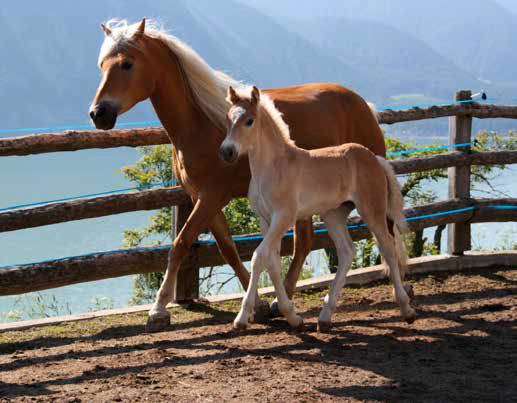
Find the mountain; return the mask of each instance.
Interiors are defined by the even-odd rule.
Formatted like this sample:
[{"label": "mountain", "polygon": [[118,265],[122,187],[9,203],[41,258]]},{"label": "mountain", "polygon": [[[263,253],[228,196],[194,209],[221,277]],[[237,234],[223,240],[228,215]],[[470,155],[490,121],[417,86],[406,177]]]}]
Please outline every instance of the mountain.
[{"label": "mountain", "polygon": [[500,5],[504,7],[509,11],[517,15],[517,2],[514,0],[496,0]]},{"label": "mountain", "polygon": [[[272,19],[251,8],[228,0],[220,2],[196,1],[141,0],[128,2],[121,0],[109,0],[102,2],[72,2],[61,0],[50,0],[43,2],[35,2],[29,7],[19,2],[12,2],[0,8],[0,33],[2,37],[2,53],[10,56],[3,59],[0,69],[0,93],[4,94],[0,103],[3,128],[88,123],[87,110],[98,84],[100,76],[96,62],[103,35],[98,25],[111,17],[121,17],[137,22],[142,16],[157,17],[170,32],[189,44],[213,66],[230,74],[236,78],[263,86],[283,86],[318,81],[338,81],[361,91],[371,82],[366,73],[357,71],[343,63],[336,57],[326,53],[297,33],[290,32]],[[129,113],[123,119],[153,119],[154,114],[148,103]]]},{"label": "mountain", "polygon": [[[360,19],[381,22],[424,42],[439,54],[448,59],[458,67],[469,72],[478,79],[478,88],[485,87],[497,96],[508,96],[516,90],[514,67],[517,62],[517,53],[512,51],[517,48],[517,37],[514,33],[517,22],[517,16],[494,0],[435,0],[431,2],[409,2],[405,0],[348,0],[344,2],[337,0],[328,0],[315,6],[312,0],[285,0],[281,2],[273,0],[246,0],[246,2],[280,21],[296,19],[306,20],[308,24],[322,17],[340,17],[356,20]],[[517,7],[513,0],[499,0],[514,11]]]},{"label": "mountain", "polygon": [[456,65],[433,49],[424,42],[388,25],[375,21],[345,18],[320,17],[309,20],[285,20],[290,29],[299,33],[316,46],[337,57],[344,63],[359,71],[366,70],[376,83],[381,83],[387,88],[385,95],[417,92],[431,95],[436,98],[447,99],[451,97],[451,88],[474,88],[478,85],[474,76]]},{"label": "mountain", "polygon": [[[455,90],[462,88],[487,89],[490,96],[511,96],[517,89],[512,70],[517,54],[507,49],[515,49],[513,29],[516,17],[494,1],[438,0],[428,3],[399,0],[329,0],[316,4],[311,0],[274,0],[220,1],[116,0],[73,2],[65,0],[48,0],[44,2],[31,2],[30,8],[23,2],[8,2],[0,8],[0,25],[2,60],[0,64],[0,106],[1,128],[75,124],[89,124],[87,110],[100,79],[97,58],[103,35],[98,23],[115,16],[137,21],[144,16],[157,19],[175,35],[189,44],[213,66],[226,72],[238,79],[264,87],[281,86],[320,81],[339,82],[357,91],[366,98],[380,104],[431,102],[450,99]],[[146,101],[122,117],[121,121],[155,119],[154,111]]]}]

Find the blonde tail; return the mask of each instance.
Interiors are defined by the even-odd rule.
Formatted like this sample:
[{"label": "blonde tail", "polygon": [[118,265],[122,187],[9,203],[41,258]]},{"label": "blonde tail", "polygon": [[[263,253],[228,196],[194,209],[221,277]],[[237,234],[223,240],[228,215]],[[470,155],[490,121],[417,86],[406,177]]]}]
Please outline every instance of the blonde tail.
[{"label": "blonde tail", "polygon": [[[388,184],[388,208],[387,215],[394,223],[394,236],[401,278],[403,279],[407,269],[407,255],[404,241],[401,235],[409,231],[408,229],[403,210],[404,203],[399,183],[398,182],[394,171],[390,163],[378,155],[377,158],[385,172]],[[386,264],[387,271],[389,269]]]}]

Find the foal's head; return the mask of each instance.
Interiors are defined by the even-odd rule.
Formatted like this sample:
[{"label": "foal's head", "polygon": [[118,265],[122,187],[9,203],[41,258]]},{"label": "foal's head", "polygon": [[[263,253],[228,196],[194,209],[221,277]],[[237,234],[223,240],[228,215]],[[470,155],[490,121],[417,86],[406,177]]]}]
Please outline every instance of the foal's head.
[{"label": "foal's head", "polygon": [[231,86],[228,89],[226,101],[231,104],[227,117],[227,134],[220,148],[220,155],[223,160],[229,163],[235,162],[239,157],[247,152],[253,144],[256,137],[256,122],[259,110],[260,94],[259,90],[254,86],[249,97],[238,95]]},{"label": "foal's head", "polygon": [[90,108],[89,114],[93,122],[98,129],[111,129],[115,125],[117,116],[129,110],[137,103],[148,98],[154,89],[155,84],[153,64],[148,56],[148,45],[144,34],[145,28],[145,18],[138,24],[114,29],[101,25],[105,34],[105,38],[99,57],[99,64],[102,74],[102,79]]}]

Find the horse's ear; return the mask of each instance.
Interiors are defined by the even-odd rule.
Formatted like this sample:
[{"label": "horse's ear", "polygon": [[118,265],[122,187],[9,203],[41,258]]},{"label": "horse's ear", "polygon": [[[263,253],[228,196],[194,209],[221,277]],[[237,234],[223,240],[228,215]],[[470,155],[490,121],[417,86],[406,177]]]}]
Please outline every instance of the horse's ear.
[{"label": "horse's ear", "polygon": [[132,39],[136,39],[140,37],[144,34],[146,21],[146,18],[143,18],[139,25],[135,31],[132,37]]},{"label": "horse's ear", "polygon": [[260,93],[257,87],[255,86],[254,85],[251,94],[251,103],[254,104],[258,104],[258,103],[260,99]]},{"label": "horse's ear", "polygon": [[101,27],[104,32],[106,36],[111,36],[112,33],[111,29],[110,29],[103,24],[101,24]]},{"label": "horse's ear", "polygon": [[227,94],[226,101],[231,104],[235,104],[240,101],[240,100],[239,96],[236,93],[232,86],[229,86],[227,90]]}]

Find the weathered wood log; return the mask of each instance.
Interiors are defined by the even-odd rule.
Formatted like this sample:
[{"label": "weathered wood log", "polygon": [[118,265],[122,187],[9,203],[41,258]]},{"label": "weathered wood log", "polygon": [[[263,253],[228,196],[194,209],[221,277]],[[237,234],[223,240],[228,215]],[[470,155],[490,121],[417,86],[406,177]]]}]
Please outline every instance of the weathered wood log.
[{"label": "weathered wood log", "polygon": [[[497,270],[517,268],[517,251],[469,251],[463,256],[437,255],[414,258],[408,260],[408,276],[417,273],[426,273],[440,271],[458,271],[474,269],[493,269]],[[138,312],[145,312],[152,308],[152,304],[141,305],[55,317],[6,323],[0,324],[0,332],[11,331],[18,331],[24,329],[92,319],[115,315],[125,315]],[[351,270],[347,273],[346,285],[366,285],[375,281],[382,280],[386,276],[384,267],[379,265],[365,268]],[[312,289],[317,289],[329,286],[334,280],[334,274],[327,274],[318,277],[298,281],[294,290],[298,291]],[[235,293],[222,295],[208,296],[207,300],[211,303],[217,303],[240,300],[244,297],[245,293]],[[275,296],[274,287],[267,287],[258,289],[259,296]],[[178,306],[177,304],[171,303],[168,307]]]},{"label": "weathered wood log", "polygon": [[[26,155],[55,152],[97,148],[107,148],[127,146],[132,147],[147,145],[169,144],[170,140],[163,128],[136,128],[123,130],[99,131],[92,130],[78,131],[69,131],[57,133],[45,133],[0,139],[0,156]],[[380,123],[386,124],[444,117],[470,115],[477,118],[517,118],[517,106],[505,106],[474,103],[434,106],[423,108],[415,108],[400,110],[384,110],[378,112]]]},{"label": "weathered wood log", "polygon": [[428,170],[446,168],[456,166],[482,165],[511,164],[517,163],[517,151],[505,151],[477,152],[473,151],[466,153],[456,151],[451,153],[429,156],[424,156],[390,161],[394,169],[397,174],[405,174],[415,172],[420,172]]},{"label": "weathered wood log", "polygon": [[103,131],[98,130],[68,131],[63,132],[34,134],[23,136],[0,139],[0,156],[19,155],[27,155],[53,152],[68,151],[75,151],[83,149],[99,148],[101,149],[126,146],[133,147],[147,145],[170,144],[170,140],[166,132],[163,128],[137,128],[130,129]]},{"label": "weathered wood log", "polygon": [[474,102],[469,103],[446,105],[426,107],[422,108],[417,107],[408,109],[398,110],[386,110],[378,111],[379,122],[382,124],[391,124],[403,122],[454,116],[462,116],[469,115],[473,117],[481,119],[492,118],[508,118],[513,119],[517,118],[517,106],[505,106],[489,104],[482,104]]},{"label": "weathered wood log", "polygon": [[115,195],[115,194],[55,203],[29,208],[4,211],[0,213],[0,232],[4,232],[53,224],[76,220],[84,219],[141,210],[151,210],[174,205],[180,205],[190,202],[190,199],[181,187],[163,188]]},{"label": "weathered wood log", "polygon": [[[71,201],[53,203],[41,206],[0,212],[0,232],[4,232],[96,217],[141,210],[149,210],[176,205],[181,205],[191,200],[180,187],[166,189],[157,189],[131,193],[115,195],[101,196]],[[499,151],[497,152],[473,152],[469,154],[457,152],[434,156],[418,157],[390,161],[396,172],[402,174],[454,166],[508,164],[517,163],[517,151]]]},{"label": "weathered wood log", "polygon": [[[158,249],[152,248],[141,248],[129,250],[98,253],[65,259],[58,259],[48,262],[0,268],[0,295],[10,295],[58,287],[77,283],[148,272],[163,271],[166,267],[169,246]],[[407,221],[411,230],[416,230],[454,222],[494,222],[517,221],[517,209],[493,209],[489,206],[517,206],[517,198],[504,199],[450,200],[404,210],[407,217],[426,215],[475,206],[481,207],[477,210],[458,211],[454,213],[427,217],[421,219]],[[225,264],[214,242],[202,242],[193,246],[187,259],[194,261],[197,267],[204,267]],[[253,252],[262,240],[256,234],[242,236],[236,239],[237,248],[243,261],[250,260]],[[327,233],[316,231],[314,235],[313,250],[325,248],[333,245]],[[368,229],[364,227],[349,230],[354,240],[364,239],[370,236]],[[283,255],[292,254],[292,241],[290,235],[283,238],[281,251]],[[348,225],[356,225],[361,221],[356,217],[349,221]],[[323,225],[317,225],[315,229],[321,229]]]},{"label": "weathered wood log", "polygon": [[[470,186],[471,166],[467,165],[448,168],[448,194],[450,199],[465,199],[470,197]],[[471,249],[471,229],[469,223],[456,223],[447,225],[448,235],[448,254],[461,255],[466,251]],[[471,143],[472,119],[471,115],[449,117],[449,145]],[[455,94],[455,101],[471,100],[471,90],[465,90],[459,91]],[[466,154],[470,151],[470,146],[462,146],[453,148],[461,153]]]},{"label": "weathered wood log", "polygon": [[[184,259],[179,270],[177,280],[175,294],[175,298],[177,302],[187,303],[195,299],[199,298],[199,273],[200,267],[197,263],[197,258],[191,258],[189,259]],[[192,203],[189,203],[184,205],[177,207],[174,221],[175,225],[173,229],[172,238],[175,239],[183,227],[191,213],[194,207]]]}]

